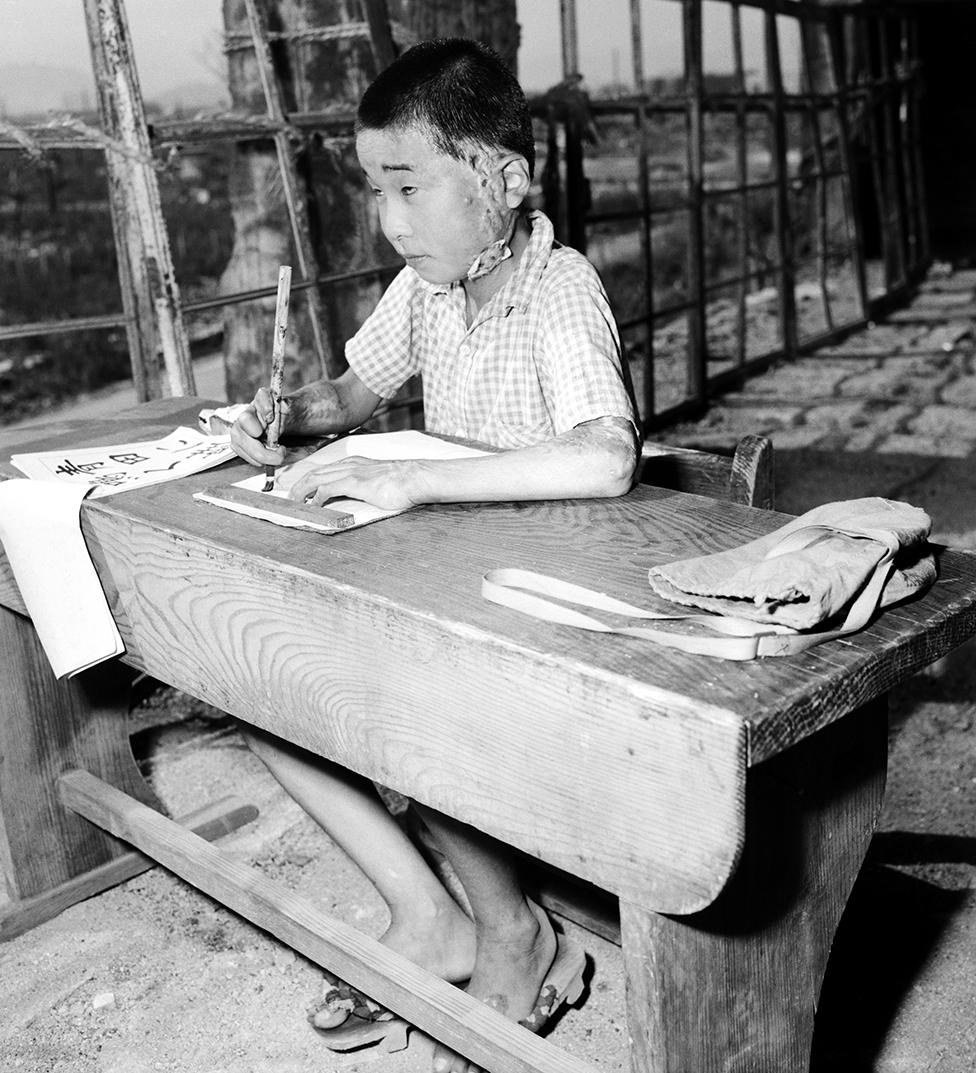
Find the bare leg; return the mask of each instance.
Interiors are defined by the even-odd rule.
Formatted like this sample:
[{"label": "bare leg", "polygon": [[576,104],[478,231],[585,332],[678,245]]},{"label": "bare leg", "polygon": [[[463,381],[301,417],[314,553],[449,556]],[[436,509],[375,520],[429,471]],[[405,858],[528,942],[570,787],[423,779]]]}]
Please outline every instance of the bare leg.
[{"label": "bare leg", "polygon": [[[390,924],[380,941],[419,965],[452,982],[469,978],[475,959],[475,931],[472,922],[452,898],[382,802],[369,780],[253,727],[241,727],[247,743],[285,789],[366,874],[390,909]],[[332,1027],[330,1022],[315,1018],[320,1028]],[[333,1023],[340,1023],[345,1015],[337,1012]]]},{"label": "bare leg", "polygon": [[[526,1018],[531,1012],[556,954],[557,942],[552,926],[543,910],[523,894],[508,849],[475,829],[435,811],[418,806],[467,893],[476,926],[477,955],[467,991],[516,1022]],[[433,1069],[438,1073],[476,1073],[478,1068],[447,1048],[438,1045],[434,1050]]]}]

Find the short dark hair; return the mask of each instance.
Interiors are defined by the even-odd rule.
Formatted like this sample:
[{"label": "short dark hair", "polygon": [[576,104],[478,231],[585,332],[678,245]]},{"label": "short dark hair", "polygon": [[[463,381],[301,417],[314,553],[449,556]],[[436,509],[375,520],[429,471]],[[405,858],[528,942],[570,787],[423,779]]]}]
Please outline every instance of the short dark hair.
[{"label": "short dark hair", "polygon": [[509,68],[493,49],[479,42],[461,38],[444,38],[419,42],[382,71],[364,93],[357,112],[357,130],[418,127],[428,130],[438,150],[463,162],[469,159],[471,144],[517,152],[527,159],[531,176],[536,159],[531,117],[522,88]]}]

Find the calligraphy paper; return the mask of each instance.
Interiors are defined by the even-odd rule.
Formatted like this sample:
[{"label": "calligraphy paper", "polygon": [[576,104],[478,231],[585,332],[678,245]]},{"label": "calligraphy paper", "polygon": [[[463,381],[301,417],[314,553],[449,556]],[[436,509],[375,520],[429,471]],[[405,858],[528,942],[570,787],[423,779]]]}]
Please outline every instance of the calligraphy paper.
[{"label": "calligraphy paper", "polygon": [[226,436],[209,436],[192,428],[180,427],[159,440],[97,447],[76,447],[15,455],[9,461],[30,480],[0,480],[0,537],[24,601],[56,677],[70,676],[125,650],[81,533],[79,510],[84,497],[99,498],[130,489],[172,480],[213,467],[236,456]]},{"label": "calligraphy paper", "polygon": [[341,497],[328,500],[327,510],[354,516],[353,524],[338,526],[332,521],[320,525],[307,518],[283,513],[274,506],[276,501],[288,500],[288,490],[308,471],[348,457],[357,456],[378,460],[449,459],[482,455],[484,451],[438,439],[414,430],[404,430],[390,433],[358,434],[341,438],[302,458],[278,469],[274,489],[264,493],[265,477],[262,473],[235,483],[230,487],[261,494],[267,505],[259,507],[221,497],[219,490],[212,489],[194,494],[194,498],[249,516],[272,522],[277,525],[326,533],[340,532],[399,514],[406,510],[386,510],[356,499]]},{"label": "calligraphy paper", "polygon": [[236,456],[227,436],[213,436],[182,425],[162,439],[110,446],[67,448],[11,456],[10,463],[29,478],[48,481],[52,480],[94,487],[91,498],[100,498],[118,492],[175,479],[216,466]]}]

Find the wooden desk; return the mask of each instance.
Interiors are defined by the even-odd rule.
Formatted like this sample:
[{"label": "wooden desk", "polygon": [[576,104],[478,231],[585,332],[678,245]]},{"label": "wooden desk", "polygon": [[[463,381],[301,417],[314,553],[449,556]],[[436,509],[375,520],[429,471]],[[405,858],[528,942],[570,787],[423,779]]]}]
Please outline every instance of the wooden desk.
[{"label": "wooden desk", "polygon": [[[795,658],[736,664],[538,623],[480,598],[480,578],[490,567],[517,566],[548,572],[636,602],[648,598],[647,567],[740,543],[782,524],[783,516],[645,487],[615,501],[429,507],[329,538],[279,529],[193,501],[190,493],[215,481],[213,472],[83,505],[83,530],[134,667],[489,832],[506,842],[618,896],[634,1069],[651,1073],[792,1071],[807,1068],[817,997],[831,941],[881,808],[886,757],[883,693],[976,632],[976,556],[942,550],[939,583],[923,598],[885,612],[868,630]],[[0,700],[0,859],[13,899],[35,898],[110,858],[119,845],[60,804],[62,799],[494,1071],[581,1070],[584,1065],[356,933],[299,905],[259,876],[242,874],[144,807],[68,769],[84,769],[147,801],[124,739],[122,677],[116,662],[64,683],[53,682],[5,563],[0,580],[0,653],[11,687]],[[194,420],[203,400],[169,400],[90,426],[0,435],[0,451],[148,438]],[[239,479],[247,467],[231,462],[219,480]]]}]

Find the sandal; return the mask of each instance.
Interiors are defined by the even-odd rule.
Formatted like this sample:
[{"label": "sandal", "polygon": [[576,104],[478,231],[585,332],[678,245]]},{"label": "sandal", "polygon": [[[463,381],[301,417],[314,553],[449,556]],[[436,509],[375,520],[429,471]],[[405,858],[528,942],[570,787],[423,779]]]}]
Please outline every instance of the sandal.
[{"label": "sandal", "polygon": [[580,945],[559,933],[557,937],[557,953],[544,981],[533,1010],[518,1023],[534,1033],[541,1033],[562,1005],[571,1005],[579,1000],[584,989],[584,974],[587,962],[586,953]]},{"label": "sandal", "polygon": [[[403,1050],[407,1047],[410,1025],[357,989],[326,973],[325,979],[328,986],[319,1001],[309,1009],[307,1015],[309,1022],[330,1050],[343,1052],[377,1044],[387,1053]],[[335,1027],[320,1027],[316,1022],[316,1016],[324,1012],[344,1012],[347,1017]]]}]

